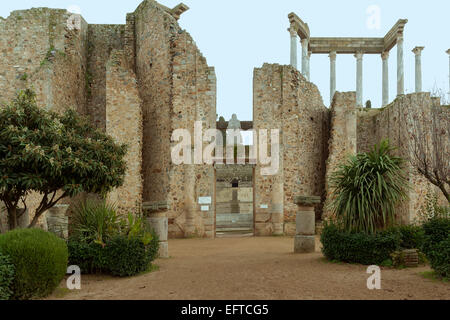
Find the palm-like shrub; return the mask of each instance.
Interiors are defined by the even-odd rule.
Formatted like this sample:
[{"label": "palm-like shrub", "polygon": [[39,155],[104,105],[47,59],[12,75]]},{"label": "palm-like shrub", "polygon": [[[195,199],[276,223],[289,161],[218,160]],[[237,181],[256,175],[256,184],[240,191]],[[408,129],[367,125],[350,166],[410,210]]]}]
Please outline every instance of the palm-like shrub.
[{"label": "palm-like shrub", "polygon": [[389,144],[389,140],[384,140],[367,153],[362,153],[352,157],[333,174],[330,180],[330,185],[333,191],[333,199],[331,203],[331,209],[344,231],[353,232],[362,232],[373,234],[388,227],[392,226],[395,221],[395,206],[402,200],[406,198],[406,189],[408,184],[402,167],[404,160],[391,154],[393,148]]}]

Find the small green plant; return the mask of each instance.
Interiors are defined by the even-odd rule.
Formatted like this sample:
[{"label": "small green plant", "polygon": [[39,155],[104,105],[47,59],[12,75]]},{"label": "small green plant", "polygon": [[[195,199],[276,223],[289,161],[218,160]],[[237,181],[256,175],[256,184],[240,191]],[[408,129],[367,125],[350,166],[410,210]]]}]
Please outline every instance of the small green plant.
[{"label": "small green plant", "polygon": [[117,215],[115,206],[107,203],[105,201],[87,200],[76,205],[73,211],[72,216],[71,234],[76,238],[86,243],[94,242],[102,246],[104,246],[107,240],[111,238],[119,232],[120,228],[120,221]]},{"label": "small green plant", "polygon": [[64,240],[58,238],[54,235],[39,229],[16,229],[0,236],[0,250],[9,257],[15,268],[14,278],[11,288],[13,293],[11,298],[15,300],[23,300],[46,297],[57,287],[66,274],[68,258],[68,253],[67,246]]},{"label": "small green plant", "polygon": [[9,300],[12,294],[11,286],[14,279],[15,269],[13,264],[8,256],[4,255],[0,252],[0,300]]},{"label": "small green plant", "polygon": [[374,264],[379,265],[391,259],[391,254],[400,248],[401,239],[401,235],[398,231],[392,230],[376,233],[378,234],[367,234],[363,232],[350,232],[340,229],[340,227],[332,223],[325,223],[321,236],[321,241],[323,245],[322,251],[326,258],[331,261],[335,260],[350,263],[358,263],[366,265]]},{"label": "small green plant", "polygon": [[371,152],[359,154],[350,158],[349,161],[340,166],[338,170],[334,172],[330,180],[330,185],[333,191],[333,200],[331,204],[331,208],[338,222],[345,231],[354,232],[363,232],[369,234],[374,234],[391,226],[395,223],[396,205],[406,197],[406,187],[408,183],[402,168],[404,160],[391,154],[394,148],[390,146],[388,140],[384,140],[379,145],[375,146]]}]

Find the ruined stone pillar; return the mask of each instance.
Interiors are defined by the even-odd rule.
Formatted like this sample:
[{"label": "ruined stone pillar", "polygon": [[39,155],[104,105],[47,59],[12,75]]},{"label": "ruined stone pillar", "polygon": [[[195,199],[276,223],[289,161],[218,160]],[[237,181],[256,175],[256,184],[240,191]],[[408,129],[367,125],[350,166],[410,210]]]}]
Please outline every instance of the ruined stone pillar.
[{"label": "ruined stone pillar", "polygon": [[315,208],[314,206],[321,202],[320,197],[310,196],[299,196],[295,198],[295,202],[298,206],[298,209],[296,221],[296,234],[294,242],[294,253],[315,253]]},{"label": "ruined stone pillar", "polygon": [[404,93],[404,61],[403,46],[404,40],[402,35],[399,35],[397,41],[397,95],[403,95]]},{"label": "ruined stone pillar", "polygon": [[68,219],[67,212],[69,205],[62,204],[60,205],[56,205],[52,208],[51,208],[46,212],[46,216],[48,231],[55,234],[59,237],[64,239],[68,239]]},{"label": "ruined stone pillar", "polygon": [[309,43],[307,38],[301,40],[302,50],[302,73],[306,78],[307,73],[308,63],[308,45]]},{"label": "ruined stone pillar", "polygon": [[297,55],[297,33],[295,29],[291,26],[288,30],[290,33],[290,40],[291,38],[290,47],[290,65],[296,69],[298,68]]},{"label": "ruined stone pillar", "polygon": [[333,98],[336,91],[336,53],[337,52],[333,51],[329,53],[330,61],[330,105],[332,104]]},{"label": "ruined stone pillar", "polygon": [[356,85],[356,102],[358,107],[362,107],[363,105],[363,54],[362,52],[358,52],[354,55],[357,60],[357,64]]},{"label": "ruined stone pillar", "polygon": [[386,106],[389,102],[389,68],[388,64],[389,60],[389,53],[390,52],[386,51],[381,54],[382,60],[382,107]]},{"label": "ruined stone pillar", "polygon": [[422,92],[422,72],[421,57],[421,53],[424,48],[425,47],[415,47],[412,51],[415,55],[415,92],[417,93]]},{"label": "ruined stone pillar", "polygon": [[185,199],[184,197],[185,205],[185,216],[186,220],[185,229],[185,237],[190,237],[195,235],[195,207],[196,209],[195,188],[196,184],[195,177],[195,165],[185,165],[184,181],[184,185]]},{"label": "ruined stone pillar", "polygon": [[166,212],[169,208],[168,202],[163,202],[145,202],[142,207],[148,224],[153,230],[159,238],[159,247],[158,258],[169,258],[168,237],[168,221],[167,212]]}]

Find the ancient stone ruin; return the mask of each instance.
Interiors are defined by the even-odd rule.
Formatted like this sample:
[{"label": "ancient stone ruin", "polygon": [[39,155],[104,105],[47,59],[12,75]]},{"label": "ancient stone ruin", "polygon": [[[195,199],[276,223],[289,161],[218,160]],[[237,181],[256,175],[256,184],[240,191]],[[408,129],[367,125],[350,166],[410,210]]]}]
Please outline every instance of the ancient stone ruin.
[{"label": "ancient stone ruin", "polygon": [[[439,100],[422,91],[420,54],[422,47],[416,47],[416,93],[404,95],[403,36],[407,20],[400,20],[384,38],[313,38],[306,23],[293,13],[289,15],[291,39],[291,65],[267,64],[254,69],[253,120],[245,122],[234,118],[228,123],[223,118],[217,121],[216,102],[216,77],[214,67],[209,66],[190,35],[176,22],[189,7],[182,4],[170,9],[152,0],[144,0],[133,13],[126,14],[126,25],[90,25],[79,15],[56,9],[36,8],[12,12],[7,19],[0,18],[0,100],[7,101],[14,97],[16,90],[33,84],[40,106],[58,111],[71,107],[89,117],[94,125],[130,148],[127,156],[128,170],[124,185],[110,194],[109,200],[118,204],[122,212],[134,211],[138,206],[150,208],[160,216],[167,218],[169,238],[198,236],[214,239],[217,229],[241,228],[257,236],[296,234],[297,196],[319,197],[320,203],[315,204],[316,221],[328,215],[325,205],[329,196],[327,178],[347,155],[367,150],[386,137],[398,148],[398,155],[408,159],[411,155],[407,144],[411,137],[410,119],[418,117],[430,125],[430,106],[440,104]],[[248,147],[243,164],[190,164],[175,165],[171,160],[171,150],[177,143],[171,139],[175,129],[188,128],[193,138],[196,121],[201,121],[203,130],[219,128],[222,132],[239,125],[242,130],[279,130],[279,170],[274,175],[263,175],[260,170],[266,165],[251,162]],[[383,109],[362,109],[362,60],[364,54],[380,54],[383,65]],[[309,81],[309,54],[330,54],[330,106],[325,105],[317,86]],[[336,92],[336,54],[355,54],[358,68],[356,92]],[[410,223],[423,202],[429,184],[411,168],[408,175],[413,187],[409,192],[409,199],[398,208],[403,222]],[[397,46],[398,62],[397,81],[398,95],[391,103],[388,96],[387,58],[393,46]],[[302,48],[301,72],[297,70],[296,36],[301,38]],[[444,134],[448,135],[450,109],[446,108]],[[196,142],[205,147],[209,144],[201,140]],[[30,197],[30,213],[34,197]]]}]

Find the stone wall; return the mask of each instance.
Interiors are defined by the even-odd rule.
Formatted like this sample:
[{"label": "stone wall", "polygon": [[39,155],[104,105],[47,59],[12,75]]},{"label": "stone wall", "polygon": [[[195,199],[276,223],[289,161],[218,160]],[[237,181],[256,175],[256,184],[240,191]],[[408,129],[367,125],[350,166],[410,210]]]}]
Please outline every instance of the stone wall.
[{"label": "stone wall", "polygon": [[[424,204],[425,196],[428,190],[436,192],[440,195],[440,191],[419,174],[410,166],[409,161],[412,156],[412,152],[409,141],[412,141],[414,132],[413,119],[419,119],[423,129],[430,138],[433,132],[432,126],[431,107],[436,101],[427,93],[415,93],[398,97],[389,105],[382,109],[368,112],[360,112],[358,115],[358,152],[364,152],[369,150],[373,145],[378,143],[384,139],[389,139],[390,143],[397,148],[395,154],[407,160],[407,170],[411,188],[408,193],[409,199],[400,205],[398,209],[399,220],[404,223],[413,223],[422,205]],[[441,120],[441,128],[437,128],[437,134],[449,137],[450,119],[450,115],[449,108],[444,106],[437,106],[444,109],[443,117]],[[448,146],[441,151],[448,154],[447,159],[450,159],[449,148],[450,139],[446,139]]]},{"label": "stone wall", "polygon": [[329,154],[326,164],[326,174],[325,187],[327,195],[323,213],[323,217],[326,218],[331,215],[329,205],[333,198],[332,191],[329,185],[329,180],[332,174],[337,170],[339,166],[347,160],[349,156],[356,155],[357,149],[357,119],[356,96],[355,92],[348,92],[344,93],[336,92],[333,99],[330,111],[331,115],[330,127]]},{"label": "stone wall", "polygon": [[[257,165],[255,172],[255,226],[257,235],[268,235],[278,232],[279,225],[284,223],[283,232],[287,234],[295,234],[295,218],[297,209],[293,198],[298,195],[324,195],[325,160],[327,156],[326,143],[328,135],[328,110],[324,105],[320,94],[316,86],[308,81],[297,71],[289,66],[272,65],[266,64],[261,68],[254,70],[254,129],[280,129],[280,169],[277,175],[269,176],[262,176],[260,171],[261,166]],[[279,205],[283,206],[281,219],[272,213],[279,211]]]},{"label": "stone wall", "polygon": [[214,203],[209,204],[209,211],[202,211],[198,203],[198,197],[210,197],[214,200],[215,184],[215,175],[213,166],[195,165],[174,166],[171,161],[171,147],[175,144],[170,142],[173,130],[184,128],[189,129],[193,139],[194,121],[204,121],[204,129],[215,128],[216,110],[216,80],[214,68],[209,67],[189,34],[180,28],[176,20],[165,8],[154,1],[149,0],[143,2],[134,13],[136,41],[136,71],[140,87],[140,92],[143,103],[144,129],[143,162],[144,188],[143,201],[166,201],[170,203],[169,218],[169,233],[171,237],[198,236],[214,237]]},{"label": "stone wall", "polygon": [[135,75],[133,71],[129,69],[124,61],[125,57],[122,51],[113,50],[106,67],[106,133],[111,136],[119,143],[128,145],[128,150],[125,160],[127,164],[127,170],[124,183],[122,187],[116,189],[108,195],[108,200],[117,205],[121,213],[137,212],[142,202],[143,184],[141,172],[142,170],[142,142],[143,138],[141,101],[139,97],[138,87]]}]

